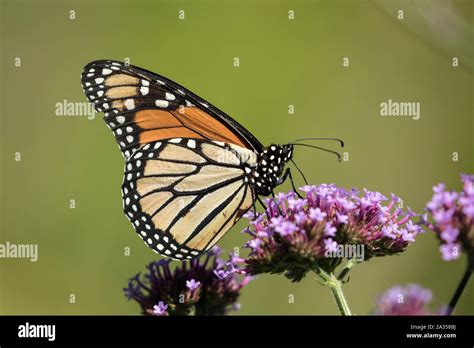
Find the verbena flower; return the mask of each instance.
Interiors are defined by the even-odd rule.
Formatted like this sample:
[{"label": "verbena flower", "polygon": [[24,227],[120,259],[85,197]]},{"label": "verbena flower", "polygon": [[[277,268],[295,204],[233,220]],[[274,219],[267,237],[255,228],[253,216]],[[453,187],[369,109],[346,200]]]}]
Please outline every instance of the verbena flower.
[{"label": "verbena flower", "polygon": [[124,291],[129,300],[133,299],[139,303],[143,314],[160,316],[175,315],[224,315],[231,311],[239,308],[237,301],[242,287],[248,283],[250,277],[240,277],[235,274],[226,273],[225,276],[220,276],[224,262],[219,256],[220,252],[219,248],[215,247],[204,255],[188,262],[183,262],[172,271],[169,266],[170,260],[161,260],[150,263],[144,276],[138,274],[131,279]]},{"label": "verbena flower", "polygon": [[410,284],[404,287],[398,286],[390,288],[377,298],[376,305],[375,314],[380,315],[426,315],[441,314],[442,310],[441,309],[436,313],[431,312],[428,307],[432,299],[432,294],[431,290],[422,287],[416,284]]},{"label": "verbena flower", "polygon": [[164,316],[168,315],[167,308],[168,310],[168,306],[162,301],[159,301],[158,304],[153,306],[153,311],[151,312],[155,315],[160,316]]},{"label": "verbena flower", "polygon": [[227,265],[232,269],[246,274],[275,273],[283,273],[293,281],[300,281],[308,271],[322,270],[331,274],[346,256],[336,252],[346,245],[362,246],[365,260],[378,256],[392,255],[403,252],[421,230],[419,226],[413,223],[412,219],[416,214],[409,210],[404,212],[398,207],[399,199],[393,195],[389,201],[381,193],[365,190],[361,193],[355,190],[346,190],[333,184],[323,184],[318,186],[305,186],[300,189],[306,193],[306,197],[301,199],[293,192],[277,195],[276,199],[270,198],[265,200],[268,209],[263,213],[247,213],[246,217],[250,220],[251,227],[245,231],[252,237],[245,245],[251,251],[246,259],[232,258]]},{"label": "verbena flower", "polygon": [[428,215],[425,222],[428,227],[436,233],[441,243],[440,250],[443,259],[447,261],[458,259],[463,251],[467,253],[470,259],[474,258],[474,175],[467,175],[463,174],[461,178],[463,184],[463,188],[461,192],[447,191],[445,185],[441,183],[433,187],[434,194],[431,199],[427,204],[426,209]]}]

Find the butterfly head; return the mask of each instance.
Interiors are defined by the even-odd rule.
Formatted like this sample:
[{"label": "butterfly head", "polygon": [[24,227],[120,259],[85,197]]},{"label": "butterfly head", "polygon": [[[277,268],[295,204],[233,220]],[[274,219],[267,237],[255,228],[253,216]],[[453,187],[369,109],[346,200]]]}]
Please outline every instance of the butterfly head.
[{"label": "butterfly head", "polygon": [[272,144],[264,149],[258,156],[257,161],[257,165],[252,170],[250,174],[250,180],[258,195],[269,195],[272,191],[272,189],[281,183],[280,179],[283,173],[286,163],[291,160],[293,153],[293,144],[280,145]]}]

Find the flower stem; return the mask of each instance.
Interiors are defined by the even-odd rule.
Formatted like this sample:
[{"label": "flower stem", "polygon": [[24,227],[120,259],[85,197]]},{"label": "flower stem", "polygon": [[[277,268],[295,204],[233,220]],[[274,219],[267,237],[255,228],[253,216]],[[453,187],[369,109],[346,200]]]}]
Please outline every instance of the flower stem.
[{"label": "flower stem", "polygon": [[351,269],[357,262],[355,258],[351,258],[353,259],[348,260],[338,277],[338,280],[343,281],[344,281],[344,279],[347,274]]},{"label": "flower stem", "polygon": [[341,315],[345,316],[349,316],[352,315],[342,290],[342,282],[339,280],[333,275],[331,275],[332,277],[331,281],[328,284],[332,292]]},{"label": "flower stem", "polygon": [[472,273],[472,268],[469,262],[461,280],[449,304],[445,314],[448,315],[452,315],[453,312],[466,286],[469,280]]},{"label": "flower stem", "polygon": [[326,272],[322,270],[317,270],[316,273],[323,279],[322,283],[330,288],[332,292],[341,315],[346,316],[350,316],[352,315],[349,307],[342,290],[342,282],[334,274]]}]

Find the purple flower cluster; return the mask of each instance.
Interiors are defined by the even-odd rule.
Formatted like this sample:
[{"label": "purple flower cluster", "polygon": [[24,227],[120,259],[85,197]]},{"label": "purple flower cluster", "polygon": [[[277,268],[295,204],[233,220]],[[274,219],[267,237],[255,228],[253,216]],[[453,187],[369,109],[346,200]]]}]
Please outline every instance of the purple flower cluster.
[{"label": "purple flower cluster", "polygon": [[245,231],[252,237],[245,245],[251,250],[248,258],[233,260],[245,274],[276,273],[284,273],[291,280],[300,281],[308,271],[319,269],[332,273],[345,257],[333,257],[341,245],[364,245],[364,260],[377,256],[390,255],[403,252],[421,230],[419,226],[414,224],[411,219],[415,214],[409,210],[405,213],[397,206],[399,199],[393,195],[387,206],[382,203],[388,199],[380,193],[365,190],[361,193],[355,190],[346,190],[333,184],[323,184],[316,186],[305,186],[300,189],[306,194],[306,198],[298,198],[296,193],[278,194],[276,198],[266,199],[267,210],[263,213],[247,213],[246,217],[250,220],[251,227]]},{"label": "purple flower cluster", "polygon": [[443,183],[433,187],[433,195],[431,200],[427,203],[426,210],[431,217],[432,222],[426,221],[426,225],[437,234],[441,242],[440,251],[444,260],[449,261],[459,258],[462,250],[466,251],[473,259],[474,247],[474,175],[461,175],[461,179],[463,184],[462,192],[448,191]]},{"label": "purple flower cluster", "polygon": [[228,274],[224,277],[220,276],[225,263],[220,257],[220,251],[218,247],[214,247],[204,255],[188,262],[183,262],[172,271],[169,266],[170,260],[161,260],[150,263],[147,267],[147,273],[142,277],[138,274],[130,280],[124,291],[129,300],[132,299],[138,302],[141,307],[143,314],[160,316],[177,315],[224,315],[231,311],[239,308],[237,301],[241,290],[249,281],[250,277],[241,278],[236,274]]},{"label": "purple flower cluster", "polygon": [[432,315],[428,308],[428,305],[431,301],[432,297],[432,293],[430,290],[415,284],[410,284],[404,287],[396,286],[391,288],[378,297],[376,304],[375,314],[380,315]]}]

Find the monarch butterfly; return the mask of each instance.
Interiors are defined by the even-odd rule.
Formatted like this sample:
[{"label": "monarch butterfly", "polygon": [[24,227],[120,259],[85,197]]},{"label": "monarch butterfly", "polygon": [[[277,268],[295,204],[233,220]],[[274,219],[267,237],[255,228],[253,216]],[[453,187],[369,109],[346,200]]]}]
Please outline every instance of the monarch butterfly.
[{"label": "monarch butterfly", "polygon": [[97,112],[104,112],[104,120],[113,133],[125,160],[124,177],[122,187],[123,208],[126,215],[145,244],[159,254],[176,259],[190,259],[196,257],[216,243],[260,197],[273,194],[273,189],[291,176],[290,169],[284,167],[292,158],[294,145],[313,146],[294,142],[283,145],[272,145],[265,147],[247,130],[229,116],[193,93],[169,79],[138,67],[109,60],[98,60],[86,65],[81,76],[82,86],[89,101],[93,103]]}]

